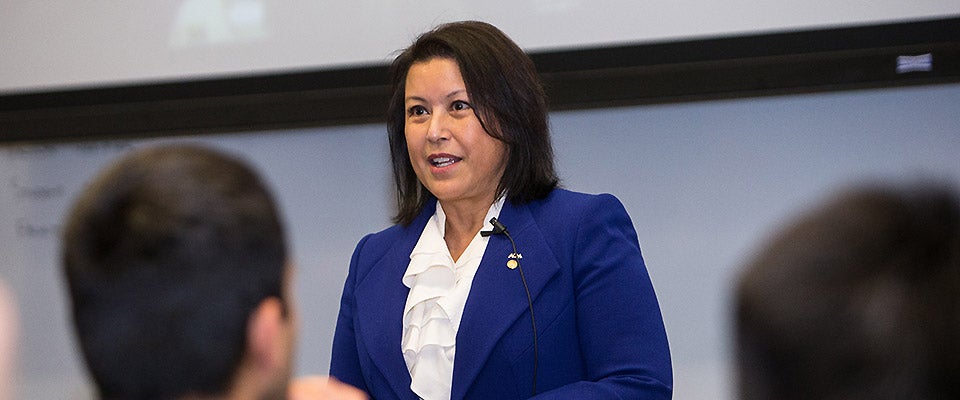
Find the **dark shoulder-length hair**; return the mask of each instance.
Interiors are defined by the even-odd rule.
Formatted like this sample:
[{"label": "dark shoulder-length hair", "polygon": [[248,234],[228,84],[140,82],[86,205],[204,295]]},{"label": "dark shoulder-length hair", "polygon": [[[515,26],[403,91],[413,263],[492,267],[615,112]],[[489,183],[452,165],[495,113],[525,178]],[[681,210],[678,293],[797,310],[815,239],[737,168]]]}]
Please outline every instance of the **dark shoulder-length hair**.
[{"label": "dark shoulder-length hair", "polygon": [[423,34],[397,57],[392,64],[390,74],[392,94],[387,115],[390,149],[398,200],[398,209],[393,221],[406,225],[414,219],[433,196],[419,181],[410,162],[404,131],[406,114],[405,105],[405,85],[407,74],[412,64],[435,58],[450,58],[459,66],[474,111],[487,134],[505,143],[507,150],[505,169],[497,188],[497,197],[505,193],[509,201],[519,204],[543,198],[557,186],[559,180],[554,167],[552,146],[549,134],[546,96],[533,62],[513,41],[497,28],[487,23],[475,21],[465,21],[445,24]]}]

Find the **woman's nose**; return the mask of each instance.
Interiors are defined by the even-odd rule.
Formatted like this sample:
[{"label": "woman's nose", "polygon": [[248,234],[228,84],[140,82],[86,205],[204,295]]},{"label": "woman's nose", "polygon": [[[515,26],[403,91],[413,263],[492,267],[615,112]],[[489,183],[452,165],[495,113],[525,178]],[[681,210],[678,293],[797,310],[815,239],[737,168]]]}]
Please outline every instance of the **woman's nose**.
[{"label": "woman's nose", "polygon": [[431,116],[427,133],[427,139],[432,142],[436,142],[449,139],[449,128],[448,119],[445,113],[436,113]]}]

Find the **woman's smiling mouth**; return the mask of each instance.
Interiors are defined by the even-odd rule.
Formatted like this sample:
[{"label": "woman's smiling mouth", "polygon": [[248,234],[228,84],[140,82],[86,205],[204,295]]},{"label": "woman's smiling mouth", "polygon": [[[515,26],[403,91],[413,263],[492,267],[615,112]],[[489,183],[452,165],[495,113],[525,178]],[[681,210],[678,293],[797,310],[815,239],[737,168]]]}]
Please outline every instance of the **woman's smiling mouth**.
[{"label": "woman's smiling mouth", "polygon": [[442,168],[453,164],[461,160],[460,158],[451,156],[438,156],[429,159],[431,165],[438,168]]}]

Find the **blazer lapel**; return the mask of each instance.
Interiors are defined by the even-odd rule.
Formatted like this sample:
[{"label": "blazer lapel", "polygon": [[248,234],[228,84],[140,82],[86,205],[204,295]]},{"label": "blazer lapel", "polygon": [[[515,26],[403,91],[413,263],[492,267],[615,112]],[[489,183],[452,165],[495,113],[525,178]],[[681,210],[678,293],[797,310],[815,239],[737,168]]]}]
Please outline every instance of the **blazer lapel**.
[{"label": "blazer lapel", "polygon": [[408,264],[411,251],[416,244],[426,222],[433,213],[433,207],[429,207],[413,222],[405,228],[385,255],[377,261],[363,281],[358,284],[355,294],[358,325],[356,334],[368,348],[368,353],[374,364],[396,393],[398,398],[409,398],[413,395],[409,388],[411,381],[401,350],[402,324],[403,310],[409,290],[402,282],[402,278]]},{"label": "blazer lapel", "polygon": [[[476,378],[493,349],[509,327],[519,318],[529,312],[529,307],[518,269],[507,269],[508,255],[514,251],[509,240],[504,234],[491,237],[472,285],[458,331],[452,391],[452,399],[461,399]],[[522,254],[521,264],[532,299],[536,300],[541,291],[560,268],[526,206],[514,206],[507,201],[498,218],[507,228],[516,243],[517,251]]]}]

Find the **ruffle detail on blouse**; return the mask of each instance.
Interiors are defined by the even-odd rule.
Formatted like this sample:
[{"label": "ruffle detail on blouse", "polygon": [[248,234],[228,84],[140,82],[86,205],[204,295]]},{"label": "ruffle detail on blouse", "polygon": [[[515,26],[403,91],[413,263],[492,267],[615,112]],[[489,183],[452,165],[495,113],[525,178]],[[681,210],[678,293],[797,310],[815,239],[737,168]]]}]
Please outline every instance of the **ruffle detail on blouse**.
[{"label": "ruffle detail on blouse", "polygon": [[[404,359],[411,376],[411,388],[422,400],[450,400],[456,347],[456,335],[468,295],[488,241],[478,233],[464,251],[457,263],[453,261],[443,237],[446,217],[441,205],[437,204],[436,212],[426,225],[419,240],[410,255],[410,261],[401,282],[410,289],[404,308],[402,346]],[[503,197],[490,207],[485,220],[498,215],[504,201]],[[485,223],[483,229],[492,229],[489,223]]]},{"label": "ruffle detail on blouse", "polygon": [[405,361],[411,374],[412,382],[411,389],[423,399],[435,399],[449,396],[451,388],[456,335],[451,316],[456,311],[452,309],[447,294],[454,290],[456,283],[456,271],[434,218],[426,226],[419,242],[411,254],[411,260],[402,280],[410,289],[404,311],[403,321],[404,331],[402,346]]}]

